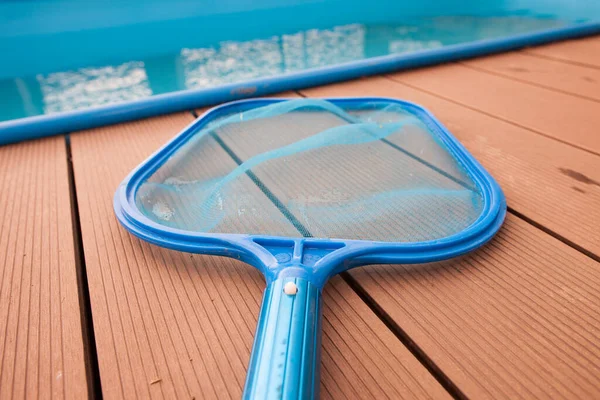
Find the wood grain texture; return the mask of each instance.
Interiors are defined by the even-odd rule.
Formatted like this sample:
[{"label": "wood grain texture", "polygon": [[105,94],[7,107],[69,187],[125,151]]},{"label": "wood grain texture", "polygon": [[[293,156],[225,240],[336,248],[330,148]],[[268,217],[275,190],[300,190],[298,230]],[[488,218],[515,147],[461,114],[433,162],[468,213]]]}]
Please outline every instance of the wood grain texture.
[{"label": "wood grain texture", "polygon": [[[264,285],[263,279],[256,270],[235,260],[175,252],[153,246],[134,238],[119,226],[112,209],[112,198],[117,186],[130,170],[191,121],[191,114],[177,114],[74,134],[72,148],[85,254],[103,393],[106,398],[240,398]],[[440,385],[343,281],[337,277],[324,291],[322,398],[404,398],[449,397]]]},{"label": "wood grain texture", "polygon": [[528,53],[540,56],[554,59],[566,62],[590,66],[600,68],[600,35],[586,38],[561,42],[544,46],[531,48],[526,50]]},{"label": "wood grain texture", "polygon": [[507,77],[524,82],[530,83],[569,94],[583,97],[593,100],[600,101],[600,68],[592,68],[534,56],[525,52],[514,52],[494,56],[475,59],[463,62],[464,65]]},{"label": "wood grain texture", "polygon": [[485,72],[479,71],[457,64],[452,64],[425,69],[393,74],[390,75],[393,79],[452,101],[542,134],[590,151],[600,155],[600,136],[597,131],[600,124],[600,106],[598,102],[577,97],[540,87],[526,84],[507,78]]},{"label": "wood grain texture", "polygon": [[600,206],[600,157],[548,138],[430,94],[382,77],[364,79],[301,91],[307,96],[387,96],[415,102],[427,108],[452,132],[498,181],[505,193],[509,206],[540,224],[592,252],[600,255]]},{"label": "wood grain texture", "polygon": [[503,228],[492,242],[471,255],[455,260],[423,266],[373,266],[350,271],[356,280],[433,361],[468,397],[477,399],[492,398],[598,398],[600,393],[600,296],[597,287],[600,282],[600,264],[510,214]]},{"label": "wood grain texture", "polygon": [[79,399],[87,396],[87,387],[72,226],[66,149],[64,136],[0,147],[0,206],[4,212],[0,217],[0,398],[68,398]]}]

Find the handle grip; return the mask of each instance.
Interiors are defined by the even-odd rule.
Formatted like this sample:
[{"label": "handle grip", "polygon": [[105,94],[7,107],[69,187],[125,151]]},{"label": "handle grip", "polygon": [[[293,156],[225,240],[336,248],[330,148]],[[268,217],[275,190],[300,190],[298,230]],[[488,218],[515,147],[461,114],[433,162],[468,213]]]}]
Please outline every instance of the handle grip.
[{"label": "handle grip", "polygon": [[[243,398],[248,399],[315,399],[319,397],[320,377],[321,289],[302,278],[280,278],[267,285],[264,295],[248,371]],[[297,289],[296,294],[287,294],[283,291],[287,283],[289,289]]]}]

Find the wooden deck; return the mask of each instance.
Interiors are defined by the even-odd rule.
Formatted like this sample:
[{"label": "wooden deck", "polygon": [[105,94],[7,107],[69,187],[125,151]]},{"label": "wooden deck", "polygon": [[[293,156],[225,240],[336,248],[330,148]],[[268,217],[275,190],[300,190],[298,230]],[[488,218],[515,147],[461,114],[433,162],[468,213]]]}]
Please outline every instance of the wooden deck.
[{"label": "wooden deck", "polygon": [[[304,90],[286,96],[387,96],[418,102],[431,110],[497,179],[507,195],[509,210],[504,228],[488,246],[459,259],[422,266],[372,266],[354,270],[334,279],[325,289],[322,376],[322,398],[600,398],[600,36],[489,57]],[[195,110],[0,148],[0,307],[0,398],[66,397],[143,398],[240,398],[264,285],[261,275],[252,268],[234,260],[174,252],[149,245],[126,233],[114,218],[112,205],[114,190],[129,171],[194,119]]]}]

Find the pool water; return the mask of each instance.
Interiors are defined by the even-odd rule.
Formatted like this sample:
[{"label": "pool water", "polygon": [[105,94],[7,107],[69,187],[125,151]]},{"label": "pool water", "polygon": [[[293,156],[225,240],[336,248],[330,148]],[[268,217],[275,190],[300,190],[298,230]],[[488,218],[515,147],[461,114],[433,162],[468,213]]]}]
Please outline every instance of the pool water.
[{"label": "pool water", "polygon": [[68,68],[46,70],[40,66],[40,72],[23,76],[4,76],[0,65],[0,121],[4,121],[45,114],[51,114],[143,99],[155,95],[189,89],[205,89],[261,78],[283,75],[310,69],[346,63],[385,55],[417,52],[450,45],[540,31],[568,25],[573,22],[550,16],[513,15],[504,17],[450,16],[427,18],[418,18],[392,24],[350,23],[316,29],[307,29],[283,34],[237,40],[228,40],[206,45],[205,38],[199,37],[195,48],[193,41],[186,40],[185,46],[174,51],[170,48],[161,51],[159,42],[149,56],[119,57],[107,57],[106,61],[95,59],[91,64],[88,57],[72,57]]}]

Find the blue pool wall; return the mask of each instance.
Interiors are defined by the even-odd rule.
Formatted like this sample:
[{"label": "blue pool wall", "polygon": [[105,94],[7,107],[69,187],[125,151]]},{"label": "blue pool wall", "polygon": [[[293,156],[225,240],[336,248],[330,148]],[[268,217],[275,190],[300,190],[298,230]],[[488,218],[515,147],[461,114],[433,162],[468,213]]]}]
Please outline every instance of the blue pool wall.
[{"label": "blue pool wall", "polygon": [[30,117],[0,123],[0,144],[8,143],[205,106],[250,96],[257,96],[346,80],[362,76],[428,65],[502,51],[574,37],[600,33],[600,23],[592,18],[600,15],[600,0],[454,0],[423,2],[381,0],[368,2],[356,0],[294,0],[281,5],[277,0],[246,1],[236,0],[206,1],[174,0],[169,2],[154,0],[141,1],[83,2],[71,0],[5,1],[0,3],[0,52],[6,61],[0,64],[0,79],[64,70],[81,64],[82,59],[88,64],[116,62],[155,55],[155,49],[176,51],[188,44],[198,46],[198,34],[207,45],[226,40],[243,40],[249,37],[265,37],[314,28],[323,28],[360,21],[364,23],[386,23],[418,17],[453,15],[493,16],[500,15],[519,15],[558,16],[574,24],[568,27],[530,34],[445,47],[416,53],[392,55],[207,89],[189,90],[153,96],[145,99],[77,111]]},{"label": "blue pool wall", "polygon": [[8,62],[0,63],[0,79],[58,71],[80,66],[148,58],[187,47],[199,47],[227,40],[235,41],[297,32],[308,29],[319,29],[361,21],[366,24],[391,23],[418,17],[429,17],[449,15],[494,16],[517,13],[556,16],[572,21],[583,20],[593,15],[600,16],[600,0],[443,0],[422,2],[394,0],[378,0],[367,2],[360,0],[294,0],[283,2],[276,0],[228,0],[196,1],[186,0],[110,1],[39,0],[0,2],[0,52]]}]

